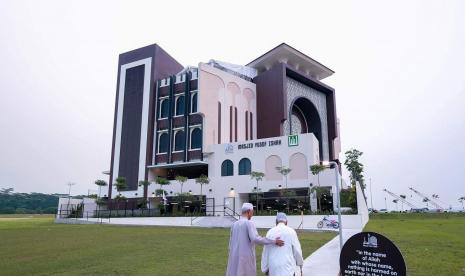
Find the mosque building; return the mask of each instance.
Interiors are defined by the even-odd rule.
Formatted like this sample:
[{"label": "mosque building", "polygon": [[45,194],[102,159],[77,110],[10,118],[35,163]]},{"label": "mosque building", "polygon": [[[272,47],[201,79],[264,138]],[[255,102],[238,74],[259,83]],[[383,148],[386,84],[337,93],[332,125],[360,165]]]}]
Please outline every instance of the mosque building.
[{"label": "mosque building", "polygon": [[[153,182],[158,176],[171,180],[171,184],[163,187],[167,192],[168,200],[180,192],[181,187],[174,179],[179,175],[188,177],[182,191],[200,195],[201,187],[195,180],[201,175],[207,175],[211,182],[203,187],[202,195],[205,199],[207,213],[219,208],[238,212],[243,202],[253,201],[253,196],[259,192],[263,200],[259,204],[263,210],[276,210],[276,204],[283,204],[292,209],[315,209],[309,191],[312,186],[327,187],[329,192],[325,207],[332,210],[334,203],[331,198],[335,190],[337,168],[324,170],[319,176],[312,175],[309,167],[322,161],[334,161],[339,163],[340,147],[339,121],[336,112],[335,90],[321,81],[333,74],[332,70],[284,42],[245,65],[237,65],[217,60],[201,62],[196,66],[183,66],[156,44],[127,52],[119,56],[109,187],[108,196],[113,199],[117,194],[113,184],[118,176],[126,178],[128,188],[120,193],[130,200],[137,200],[146,195],[150,197],[159,186],[155,184],[145,188],[139,185],[139,181],[146,180]],[[264,173],[263,180],[258,183],[249,176],[252,171]],[[287,201],[278,203],[283,191],[289,192]],[[281,174],[278,168],[291,168],[288,175]]]}]

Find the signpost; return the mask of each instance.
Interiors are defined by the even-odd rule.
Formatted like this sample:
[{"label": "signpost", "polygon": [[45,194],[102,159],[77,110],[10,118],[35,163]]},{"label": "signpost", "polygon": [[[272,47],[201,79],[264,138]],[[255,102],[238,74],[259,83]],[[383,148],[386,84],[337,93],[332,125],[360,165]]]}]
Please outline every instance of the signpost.
[{"label": "signpost", "polygon": [[380,276],[406,276],[406,266],[402,255],[398,248],[387,238],[380,234],[372,232],[361,232],[351,237],[344,245],[341,252],[339,259],[341,275]]}]

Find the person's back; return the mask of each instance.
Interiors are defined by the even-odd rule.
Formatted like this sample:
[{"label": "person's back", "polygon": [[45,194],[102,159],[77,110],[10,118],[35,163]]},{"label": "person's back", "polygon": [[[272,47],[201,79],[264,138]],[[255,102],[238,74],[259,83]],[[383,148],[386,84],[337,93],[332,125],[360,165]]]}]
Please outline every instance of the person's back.
[{"label": "person's back", "polygon": [[277,225],[268,231],[266,238],[273,239],[279,236],[284,242],[284,246],[280,247],[275,247],[265,246],[262,255],[262,272],[268,272],[270,276],[277,275],[294,275],[296,265],[301,266],[303,265],[303,261],[300,243],[295,230],[286,225],[287,221],[284,214],[285,221],[278,221]]},{"label": "person's back", "polygon": [[[231,229],[231,234],[230,239],[229,250],[228,275],[245,275],[242,271],[251,271],[255,270],[255,244],[250,242],[248,232],[248,225],[249,221],[241,217],[242,218],[234,223]],[[230,272],[237,270],[234,274]]]},{"label": "person's back", "polygon": [[268,245],[275,244],[279,246],[283,246],[283,241],[277,237],[272,240],[265,238],[259,236],[255,226],[250,220],[253,214],[253,206],[249,203],[244,203],[242,209],[242,214],[240,219],[234,223],[231,228],[228,263],[226,275],[229,276],[249,276],[256,275],[256,267],[255,244]]}]

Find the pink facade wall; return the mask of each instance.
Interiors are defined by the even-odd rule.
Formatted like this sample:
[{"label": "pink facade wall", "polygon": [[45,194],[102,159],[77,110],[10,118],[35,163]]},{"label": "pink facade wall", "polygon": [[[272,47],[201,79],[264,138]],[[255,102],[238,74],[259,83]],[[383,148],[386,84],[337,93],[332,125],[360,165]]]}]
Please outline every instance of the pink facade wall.
[{"label": "pink facade wall", "polygon": [[[252,131],[253,139],[256,139],[256,85],[253,83],[218,69],[204,63],[200,63],[198,67],[198,111],[203,117],[203,147],[205,152],[209,152],[209,146],[218,144],[218,137],[220,133],[220,143],[229,143],[231,135],[233,143],[237,134],[237,141],[244,141],[250,138],[250,130],[246,130],[246,111],[253,114],[252,119]],[[218,103],[221,103],[221,117],[218,116]],[[218,118],[221,118],[221,129],[218,129]],[[250,129],[250,116],[247,120],[247,127]],[[234,114],[237,109],[237,123],[235,120],[236,116]],[[232,116],[230,116],[230,107],[232,107]],[[245,137],[247,132],[249,137]],[[237,133],[235,132],[236,128],[237,124]]]}]

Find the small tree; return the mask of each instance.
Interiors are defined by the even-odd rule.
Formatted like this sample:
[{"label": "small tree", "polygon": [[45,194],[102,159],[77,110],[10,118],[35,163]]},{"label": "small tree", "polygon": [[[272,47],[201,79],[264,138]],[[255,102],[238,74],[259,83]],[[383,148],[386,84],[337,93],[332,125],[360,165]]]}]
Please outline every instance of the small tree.
[{"label": "small tree", "polygon": [[462,204],[462,209],[464,209],[464,205],[465,197],[461,197],[457,200]]},{"label": "small tree", "polygon": [[164,190],[162,188],[162,186],[169,185],[170,183],[170,181],[165,178],[161,177],[158,176],[156,179],[156,183],[160,185],[160,190]]},{"label": "small tree", "polygon": [[[318,185],[319,188],[320,186],[320,179],[319,174],[326,169],[326,166],[320,164],[317,164],[310,166],[310,170],[312,174],[313,175],[317,175]],[[317,201],[318,209],[321,209],[321,202],[320,204],[321,197],[320,199],[321,193],[318,193],[318,188],[317,191]]]},{"label": "small tree", "polygon": [[251,179],[254,179],[256,182],[256,196],[257,212],[258,210],[258,195],[259,189],[258,185],[259,181],[262,181],[265,174],[261,172],[256,171],[252,171],[250,174]]},{"label": "small tree", "polygon": [[210,183],[210,179],[205,175],[202,174],[201,176],[195,179],[195,182],[201,186],[200,194],[201,198],[203,198],[202,195],[203,197],[202,191],[203,185],[208,185]]},{"label": "small tree", "polygon": [[97,185],[99,188],[99,194],[98,196],[100,199],[101,195],[101,188],[105,186],[107,186],[107,182],[103,180],[99,180],[101,179],[97,180],[94,182],[96,186]]},{"label": "small tree", "polygon": [[363,152],[359,151],[356,149],[352,149],[350,150],[345,152],[345,155],[346,159],[344,163],[346,167],[346,168],[350,173],[350,175],[351,185],[355,187],[357,181],[358,182],[359,182],[361,187],[362,193],[364,197],[364,198],[366,202],[365,188],[363,172],[364,170],[364,166],[359,160],[359,159],[363,154]]},{"label": "small tree", "polygon": [[119,193],[120,197],[121,195],[121,191],[125,190],[127,187],[126,178],[121,176],[116,179],[116,183],[114,185],[116,189]]},{"label": "small tree", "polygon": [[139,181],[139,187],[144,187],[144,192],[143,190],[144,194],[143,195],[144,199],[147,199],[148,188],[151,184],[151,182],[147,180],[143,180]]},{"label": "small tree", "polygon": [[127,202],[127,198],[124,196],[120,194],[116,196],[115,199],[117,202]]},{"label": "small tree", "polygon": [[287,175],[293,170],[284,166],[280,166],[282,167],[276,167],[276,169],[280,174],[284,176],[285,180],[285,188],[287,192]]},{"label": "small tree", "polygon": [[181,187],[180,192],[181,196],[183,192],[183,187],[184,183],[189,179],[187,177],[178,175],[178,176],[175,177],[175,179],[180,185]]}]

